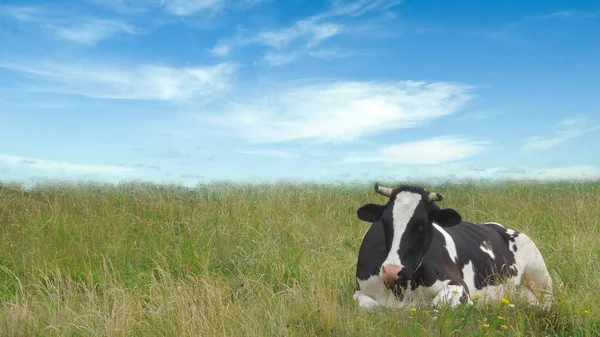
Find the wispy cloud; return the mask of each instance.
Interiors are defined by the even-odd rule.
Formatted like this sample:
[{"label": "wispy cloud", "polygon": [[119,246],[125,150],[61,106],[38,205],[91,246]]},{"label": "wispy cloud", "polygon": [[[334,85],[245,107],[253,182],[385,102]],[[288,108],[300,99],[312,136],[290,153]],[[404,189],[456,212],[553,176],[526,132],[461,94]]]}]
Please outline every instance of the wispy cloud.
[{"label": "wispy cloud", "polygon": [[270,150],[250,149],[238,149],[234,151],[242,154],[262,156],[282,158],[296,158],[300,155],[292,151],[276,150],[268,149]]},{"label": "wispy cloud", "polygon": [[[88,0],[89,2],[107,7],[119,13],[129,14],[134,13],[141,13],[160,8],[171,15],[180,16],[189,16],[209,11],[215,12],[222,8],[226,4],[227,0]],[[244,3],[251,1],[249,0],[245,0]],[[261,1],[255,0],[256,4]]]},{"label": "wispy cloud", "polygon": [[581,136],[587,133],[598,129],[598,126],[590,126],[586,118],[569,117],[563,120],[558,126],[558,130],[554,136],[546,137],[535,136],[525,139],[525,144],[523,148],[524,152],[535,150],[546,150],[560,145],[570,140]]},{"label": "wispy cloud", "polygon": [[410,165],[433,165],[457,161],[475,156],[485,151],[489,141],[475,141],[467,138],[455,136],[446,136],[444,137],[437,137],[416,141],[397,144],[386,146],[376,150],[374,154],[366,154],[347,157],[343,162],[354,163],[388,163]]},{"label": "wispy cloud", "polygon": [[117,166],[79,164],[35,158],[29,158],[25,157],[0,154],[0,165],[30,168],[34,170],[47,171],[59,173],[80,174],[94,174],[117,175],[122,175],[132,173],[134,172],[133,168]]},{"label": "wispy cloud", "polygon": [[398,170],[380,170],[379,177],[383,172],[390,175],[390,179],[396,180],[399,177],[403,177],[408,180],[413,179],[441,180],[450,179],[454,181],[457,179],[467,179],[504,180],[508,179],[515,180],[551,180],[574,179],[596,179],[600,178],[600,169],[591,165],[558,166],[546,168],[532,167],[497,167],[477,168],[458,162],[449,162],[442,165],[426,165],[405,167],[400,165]]},{"label": "wispy cloud", "polygon": [[96,43],[118,33],[136,34],[136,29],[132,26],[119,21],[98,19],[85,19],[82,23],[60,26],[51,24],[46,27],[54,32],[60,38],[78,43],[91,45]]},{"label": "wispy cloud", "polygon": [[410,128],[420,126],[434,119],[455,113],[467,101],[472,97],[467,86],[452,83],[436,82],[432,83],[407,81],[405,82],[351,82],[315,83],[281,89],[251,98],[245,103],[232,103],[215,116],[197,116],[202,123],[210,122],[220,127],[232,136],[259,142],[278,142],[298,140],[313,142],[340,142],[354,140],[364,136],[395,129]]},{"label": "wispy cloud", "polygon": [[198,67],[185,67],[177,68],[160,65],[127,66],[123,65],[117,66],[98,64],[39,62],[30,62],[0,63],[0,67],[27,75],[33,78],[28,85],[29,90],[49,92],[79,94],[89,97],[111,99],[170,100],[186,100],[228,90],[230,86],[230,80],[236,69],[234,64],[226,62],[214,66]]},{"label": "wispy cloud", "polygon": [[550,13],[534,16],[528,19],[535,20],[541,20],[560,19],[564,19],[583,20],[595,18],[600,16],[600,11],[595,11],[569,10],[563,11],[558,11]]},{"label": "wispy cloud", "polygon": [[464,32],[496,40],[505,43],[509,43],[515,45],[529,46],[533,41],[526,40],[527,30],[535,26],[547,24],[555,24],[561,20],[565,22],[576,23],[600,17],[600,11],[570,10],[557,11],[524,16],[512,21],[504,23],[503,25],[495,29],[486,28],[474,29],[470,29]]},{"label": "wispy cloud", "polygon": [[219,56],[223,56],[227,55],[231,51],[231,47],[229,45],[225,44],[218,44],[213,47],[214,48],[209,49],[209,52],[214,55]]},{"label": "wispy cloud", "polygon": [[160,0],[160,5],[166,9],[169,12],[176,15],[182,16],[186,16],[209,10],[215,10],[219,8],[224,5],[225,1],[223,0]]},{"label": "wispy cloud", "polygon": [[118,20],[88,17],[82,14],[73,12],[59,11],[50,7],[0,7],[0,15],[11,17],[24,23],[35,25],[41,29],[52,34],[58,38],[82,44],[93,45],[114,35],[121,34],[136,34],[140,31],[133,26],[124,22]]},{"label": "wispy cloud", "polygon": [[498,116],[503,115],[504,111],[502,109],[496,108],[492,108],[490,109],[486,109],[458,115],[455,119],[457,121],[464,121],[481,120],[490,118],[494,116]]},{"label": "wispy cloud", "polygon": [[0,6],[0,16],[11,17],[17,20],[25,22],[30,21],[34,21],[38,16],[42,14],[39,7],[29,6]]},{"label": "wispy cloud", "polygon": [[306,56],[324,58],[325,53],[331,59],[333,54],[338,57],[346,57],[348,53],[337,53],[330,50],[323,50],[319,49],[324,42],[336,36],[344,33],[347,23],[341,24],[335,20],[355,18],[377,10],[385,12],[402,1],[393,0],[389,1],[373,0],[358,0],[354,1],[334,1],[330,9],[324,12],[298,20],[288,26],[264,30],[249,36],[238,35],[227,41],[221,41],[210,50],[216,55],[227,55],[234,47],[253,44],[268,48],[263,57],[265,61],[274,66],[286,64]]},{"label": "wispy cloud", "polygon": [[178,159],[182,158],[189,157],[189,153],[184,153],[172,147],[170,147],[166,149],[161,151],[158,151],[154,153],[154,157],[160,158],[171,159]]}]

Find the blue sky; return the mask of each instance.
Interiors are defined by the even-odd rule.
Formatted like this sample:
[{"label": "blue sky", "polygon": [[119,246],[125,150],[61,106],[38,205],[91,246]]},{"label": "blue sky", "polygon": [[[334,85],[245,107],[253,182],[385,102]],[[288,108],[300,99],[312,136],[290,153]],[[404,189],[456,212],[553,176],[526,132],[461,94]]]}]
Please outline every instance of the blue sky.
[{"label": "blue sky", "polygon": [[210,180],[400,180],[414,178],[543,178],[600,177],[600,27],[600,6],[585,1],[504,2],[462,1],[453,2],[376,0],[281,1],[269,0],[122,0],[42,1],[4,0],[0,5],[0,180],[31,182],[47,179],[97,180],[111,182],[139,180],[193,184]]}]

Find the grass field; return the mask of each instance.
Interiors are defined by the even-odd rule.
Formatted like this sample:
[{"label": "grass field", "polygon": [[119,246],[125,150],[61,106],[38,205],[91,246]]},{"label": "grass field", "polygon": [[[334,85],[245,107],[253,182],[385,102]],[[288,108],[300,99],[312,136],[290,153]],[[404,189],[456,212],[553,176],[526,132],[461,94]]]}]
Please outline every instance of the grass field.
[{"label": "grass field", "polygon": [[360,312],[352,298],[358,246],[368,225],[356,218],[356,209],[366,202],[384,202],[384,198],[375,193],[371,185],[314,184],[258,185],[212,184],[189,188],[145,184],[101,185],[39,185],[31,190],[12,184],[0,184],[0,330],[4,336],[62,336],[85,335],[120,336],[307,336],[387,336],[424,335],[591,336],[600,334],[600,182],[509,182],[424,185],[446,195],[440,206],[456,208],[467,221],[496,221],[530,235],[543,253],[554,282],[555,301],[550,312],[542,312],[510,297],[515,307],[496,303],[456,309],[440,308],[437,312],[428,307]]}]

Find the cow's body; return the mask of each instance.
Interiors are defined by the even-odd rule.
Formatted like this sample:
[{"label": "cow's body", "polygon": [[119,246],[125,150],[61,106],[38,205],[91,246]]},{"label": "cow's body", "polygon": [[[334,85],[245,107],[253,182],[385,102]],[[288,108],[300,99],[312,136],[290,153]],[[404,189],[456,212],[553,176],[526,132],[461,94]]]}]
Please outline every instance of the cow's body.
[{"label": "cow's body", "polygon": [[[504,296],[508,286],[518,286],[531,302],[538,303],[538,295],[546,295],[544,309],[550,304],[552,283],[542,256],[533,241],[526,235],[494,223],[476,225],[453,217],[454,222],[441,227],[435,220],[418,222],[420,218],[436,217],[431,212],[440,212],[439,207],[414,197],[415,192],[406,191],[387,189],[390,199],[386,206],[388,218],[368,217],[359,213],[359,218],[373,223],[364,236],[359,252],[356,274],[357,280],[354,298],[362,308],[413,306],[425,301],[436,305],[446,299],[454,306],[463,303],[472,304],[472,298],[478,295],[478,300],[497,300]],[[422,195],[429,193],[421,190]]]}]

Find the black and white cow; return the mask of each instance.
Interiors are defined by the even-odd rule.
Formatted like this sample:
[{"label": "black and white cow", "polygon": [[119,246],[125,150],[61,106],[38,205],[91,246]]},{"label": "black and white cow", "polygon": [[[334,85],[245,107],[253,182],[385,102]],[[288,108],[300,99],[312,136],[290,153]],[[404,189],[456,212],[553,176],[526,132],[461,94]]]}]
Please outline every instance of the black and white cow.
[{"label": "black and white cow", "polygon": [[526,235],[491,222],[477,225],[464,221],[459,213],[451,208],[442,209],[434,203],[443,199],[441,193],[429,192],[417,186],[404,186],[394,189],[375,184],[376,192],[389,198],[385,205],[367,203],[357,210],[358,219],[373,223],[363,238],[359,252],[356,274],[356,291],[353,297],[362,308],[415,306],[422,301],[432,301],[434,307],[446,300],[454,307],[461,303],[473,304],[472,297],[480,294],[479,300],[497,300],[506,295],[507,286],[514,285],[534,304],[540,304],[539,297],[544,295],[543,308],[548,309],[552,299],[552,281],[540,252],[532,240]]}]

